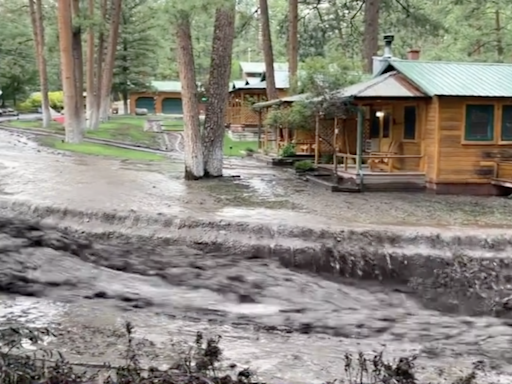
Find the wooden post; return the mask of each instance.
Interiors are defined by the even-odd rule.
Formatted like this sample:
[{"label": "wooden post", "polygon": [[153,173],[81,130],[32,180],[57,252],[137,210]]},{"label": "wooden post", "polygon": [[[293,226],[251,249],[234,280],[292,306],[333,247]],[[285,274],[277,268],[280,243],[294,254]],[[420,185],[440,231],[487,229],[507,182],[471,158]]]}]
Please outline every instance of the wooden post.
[{"label": "wooden post", "polygon": [[268,128],[265,124],[264,131],[264,150],[267,150],[268,152]]},{"label": "wooden post", "polygon": [[333,144],[333,151],[334,149],[333,158],[333,166],[334,176],[337,176],[338,164],[338,162],[336,156],[337,152],[338,152],[337,148],[338,130],[338,119],[336,116],[334,119],[334,125]]},{"label": "wooden post", "polygon": [[319,119],[319,115],[320,114],[316,113],[315,118],[315,165],[318,165],[319,161],[319,146],[320,142],[319,137],[319,123],[320,125]]},{"label": "wooden post", "polygon": [[262,147],[261,139],[262,127],[262,111],[260,108],[258,111],[258,149],[261,149]]},{"label": "wooden post", "polygon": [[357,154],[356,163],[356,171],[357,175],[360,175],[361,188],[363,183],[362,166],[363,144],[364,118],[365,116],[363,107],[359,107],[357,117],[357,141],[356,156]]}]

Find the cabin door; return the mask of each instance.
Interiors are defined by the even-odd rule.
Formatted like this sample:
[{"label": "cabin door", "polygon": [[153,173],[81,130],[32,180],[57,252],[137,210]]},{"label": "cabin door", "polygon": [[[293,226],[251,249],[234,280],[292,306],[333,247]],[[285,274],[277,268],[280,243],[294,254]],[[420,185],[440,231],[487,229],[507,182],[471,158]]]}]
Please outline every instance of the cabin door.
[{"label": "cabin door", "polygon": [[382,109],[383,114],[380,118],[380,152],[387,152],[390,146],[392,138],[392,132],[393,112],[391,107],[386,107]]},{"label": "cabin door", "polygon": [[371,123],[370,130],[371,152],[387,152],[391,141],[392,125],[393,118],[392,117],[392,107],[375,107],[371,109]]}]

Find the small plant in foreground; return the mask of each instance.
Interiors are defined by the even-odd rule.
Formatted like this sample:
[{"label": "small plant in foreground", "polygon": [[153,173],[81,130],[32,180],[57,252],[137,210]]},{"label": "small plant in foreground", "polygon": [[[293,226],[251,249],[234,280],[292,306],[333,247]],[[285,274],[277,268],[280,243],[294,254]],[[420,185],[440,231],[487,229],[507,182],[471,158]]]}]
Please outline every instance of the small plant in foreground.
[{"label": "small plant in foreground", "polygon": [[[0,383],[5,384],[180,384],[258,384],[254,380],[254,374],[248,369],[240,370],[235,378],[221,373],[222,350],[220,346],[221,337],[206,338],[198,331],[192,348],[180,354],[177,364],[165,371],[154,367],[145,368],[141,364],[133,335],[134,328],[131,323],[125,323],[126,344],[125,365],[116,367],[105,364],[103,371],[108,371],[108,376],[101,378],[100,373],[86,374],[83,363],[80,368],[66,361],[61,354],[41,351],[37,351],[30,354],[23,353],[23,343],[27,341],[36,344],[43,342],[48,336],[55,337],[46,329],[34,329],[19,327],[0,329]],[[381,352],[370,357],[362,353],[355,355],[346,353],[343,358],[344,378],[332,381],[325,384],[428,384],[418,381],[414,371],[417,356],[403,357],[392,363],[385,361]],[[483,362],[477,362],[470,373],[451,381],[443,380],[441,376],[435,383],[466,384],[477,384],[477,374],[484,371]]]},{"label": "small plant in foreground", "polygon": [[251,147],[247,147],[245,150],[245,152],[250,153],[254,153],[255,151],[255,149]]},{"label": "small plant in foreground", "polygon": [[307,160],[303,160],[294,163],[294,169],[297,171],[306,172],[311,171],[315,169],[315,167],[312,161]]}]

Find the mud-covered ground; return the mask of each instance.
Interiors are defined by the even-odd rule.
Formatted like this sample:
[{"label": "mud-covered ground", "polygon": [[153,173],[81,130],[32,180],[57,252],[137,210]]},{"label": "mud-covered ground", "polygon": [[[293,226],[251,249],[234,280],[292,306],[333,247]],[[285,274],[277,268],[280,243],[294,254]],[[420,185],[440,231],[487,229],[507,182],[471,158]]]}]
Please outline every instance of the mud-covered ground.
[{"label": "mud-covered ground", "polygon": [[[24,224],[14,226],[5,222],[0,227],[0,289],[3,293],[0,314],[3,320],[48,325],[57,330],[58,338],[49,342],[74,360],[92,362],[115,361],[124,346],[118,332],[123,319],[133,320],[140,336],[149,339],[139,348],[145,357],[160,364],[170,363],[177,350],[192,340],[197,330],[222,334],[227,360],[243,366],[250,366],[271,382],[317,383],[339,376],[343,370],[342,355],[346,352],[385,350],[391,358],[420,351],[424,375],[434,382],[439,370],[447,370],[450,378],[479,358],[489,360],[493,372],[505,374],[510,370],[512,330],[507,319],[447,314],[429,310],[404,286],[380,285],[376,282],[326,279],[286,268],[275,258],[250,257],[258,253],[220,253],[211,249],[205,254],[200,240],[188,246],[147,241],[116,242],[106,234],[103,242],[87,242],[87,232],[82,232],[79,240],[58,232]],[[191,217],[211,221],[202,232],[228,239],[229,234],[217,232],[211,220],[237,220],[266,226],[270,232],[281,224],[324,227],[378,224],[388,227],[402,225],[401,233],[415,232],[407,226],[434,226],[442,236],[446,226],[497,227],[496,231],[506,235],[512,211],[510,199],[502,198],[443,197],[418,194],[332,194],[304,183],[285,171],[277,171],[250,160],[229,160],[225,172],[237,177],[191,183],[181,181],[182,166],[178,161],[144,164],[64,154],[39,148],[29,139],[0,131],[0,186],[2,207],[17,208],[16,202],[25,201],[27,206],[52,206],[60,209],[31,209],[31,216],[55,215],[54,222],[65,216],[69,226],[76,214],[82,231],[102,231],[97,226],[112,224],[105,232],[117,230],[155,238],[156,228],[147,225],[142,217]],[[123,223],[113,212],[132,214]],[[492,241],[486,245],[486,258],[494,252]],[[101,218],[87,227],[88,217],[96,216]],[[464,245],[464,230],[449,228],[458,233]],[[180,223],[175,223],[165,231],[177,231]],[[78,218],[80,210],[87,211],[89,215]],[[504,383],[512,378],[503,376]],[[474,237],[475,229],[467,237]]]},{"label": "mud-covered ground", "polygon": [[308,184],[289,172],[270,168],[252,159],[226,160],[226,175],[237,177],[199,182],[183,182],[182,177],[182,163],[173,159],[163,163],[144,164],[59,153],[40,148],[24,136],[0,131],[0,196],[10,199],[27,200],[40,204],[51,204],[91,210],[106,210],[133,211],[177,215],[206,215],[217,218],[257,221],[267,223],[306,223],[353,225],[366,223],[397,225],[444,226],[496,226],[510,227],[512,204],[509,199],[501,197],[488,197],[435,196],[418,193],[374,193],[354,194],[332,193]]}]

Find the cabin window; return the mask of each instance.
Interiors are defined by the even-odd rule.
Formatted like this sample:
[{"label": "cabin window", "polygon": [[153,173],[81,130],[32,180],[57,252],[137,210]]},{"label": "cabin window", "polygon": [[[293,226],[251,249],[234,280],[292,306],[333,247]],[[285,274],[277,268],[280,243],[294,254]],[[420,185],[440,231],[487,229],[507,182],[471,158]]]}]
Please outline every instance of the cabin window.
[{"label": "cabin window", "polygon": [[494,105],[466,105],[465,137],[465,141],[494,141]]},{"label": "cabin window", "polygon": [[404,106],[404,134],[403,136],[404,140],[416,140],[416,106]]},{"label": "cabin window", "polygon": [[391,114],[386,112],[383,118],[383,127],[382,138],[388,138],[390,137],[391,119]]},{"label": "cabin window", "polygon": [[502,111],[501,136],[501,140],[504,141],[512,141],[512,105],[504,105]]}]

